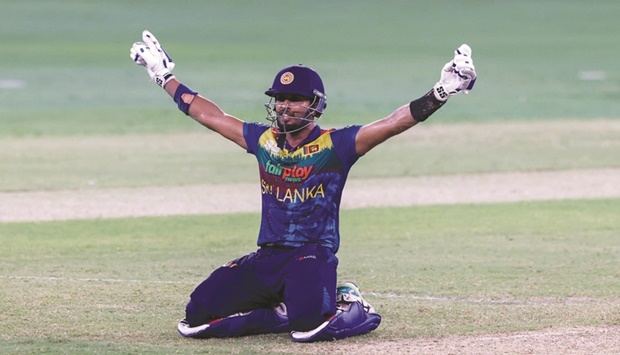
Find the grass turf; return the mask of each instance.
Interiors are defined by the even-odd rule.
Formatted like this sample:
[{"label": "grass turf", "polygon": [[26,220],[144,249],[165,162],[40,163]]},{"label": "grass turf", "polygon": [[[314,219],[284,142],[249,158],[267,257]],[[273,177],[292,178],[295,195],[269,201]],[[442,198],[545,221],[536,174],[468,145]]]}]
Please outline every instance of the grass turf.
[{"label": "grass turf", "polygon": [[[620,199],[601,200],[347,210],[343,215],[340,279],[355,279],[385,319],[381,329],[358,341],[373,342],[452,334],[519,331],[557,326],[618,325],[620,287],[617,261],[620,256],[616,238],[620,225],[615,212],[620,208]],[[274,345],[295,353],[285,334],[228,340],[188,341],[176,335],[175,326],[190,292],[215,267],[254,249],[257,214],[226,215],[0,224],[0,267],[3,286],[1,297],[2,351],[26,350],[75,353],[105,351],[191,352],[206,347],[216,352],[266,353]]]},{"label": "grass turf", "polygon": [[[450,123],[557,120],[560,126],[569,118],[597,125],[601,117],[606,124],[616,119],[620,108],[616,52],[618,1],[544,1],[497,2],[419,1],[208,2],[190,1],[171,9],[169,2],[0,0],[0,38],[3,60],[0,70],[0,190],[87,189],[94,180],[96,187],[179,183],[166,169],[186,173],[188,183],[227,181],[247,167],[234,163],[226,176],[213,171],[231,163],[224,149],[219,157],[205,155],[198,146],[159,149],[162,140],[199,131],[200,127],[177,112],[172,102],[128,58],[129,47],[145,28],[154,31],[176,61],[178,78],[223,106],[226,111],[250,121],[262,121],[264,92],[280,67],[301,61],[318,69],[326,83],[330,103],[323,124],[336,125],[371,122],[430,89],[454,48],[465,41],[471,45],[480,79],[471,95],[456,97],[431,120]],[[340,254],[342,277],[357,279],[385,318],[382,328],[368,337],[347,340],[342,344],[379,342],[430,335],[515,331],[556,326],[619,324],[617,258],[618,200],[604,200],[343,211],[343,249]],[[0,352],[39,353],[160,353],[193,352],[236,353],[299,352],[283,335],[200,342],[185,341],[173,331],[190,290],[212,268],[247,251],[254,242],[257,215],[240,215],[0,224],[0,269],[3,278],[0,296]],[[518,170],[617,166],[617,130],[589,130],[545,136],[543,132],[501,140],[465,135],[469,142],[447,138],[450,145],[408,141],[402,137],[370,154],[359,176]],[[316,345],[317,352],[331,352],[340,344]],[[399,167],[381,156],[398,153],[393,161],[411,161]],[[247,163],[248,179],[255,176],[253,163]],[[187,166],[206,166],[193,172]],[[220,145],[210,141],[206,150]]]},{"label": "grass turf", "polygon": [[120,134],[138,129],[145,132],[189,131],[197,128],[174,111],[174,105],[129,58],[129,47],[146,27],[156,34],[178,64],[175,72],[179,78],[223,107],[227,111],[249,121],[261,121],[265,115],[263,93],[280,67],[301,62],[317,69],[324,78],[329,101],[324,121],[334,125],[371,122],[390,113],[393,109],[425,93],[437,81],[441,67],[452,57],[452,50],[465,41],[472,46],[480,80],[468,98],[458,97],[433,118],[448,122],[460,121],[587,118],[614,118],[620,110],[618,96],[620,72],[609,58],[614,58],[619,25],[615,18],[620,6],[615,0],[597,1],[596,7],[582,1],[457,2],[444,0],[430,4],[416,1],[315,1],[310,3],[274,1],[248,2],[189,2],[171,11],[167,2],[85,1],[70,0],[56,1],[27,1],[3,2],[0,17],[0,39],[3,44],[3,65],[0,69],[0,135],[41,135]]},{"label": "grass turf", "polygon": [[[254,182],[257,176],[255,159],[238,147],[213,133],[208,132],[143,134],[47,137],[21,137],[0,139],[10,150],[0,150],[0,163],[5,173],[0,175],[0,191],[54,190],[91,189],[129,186],[133,187],[154,186]],[[548,170],[593,169],[619,166],[620,138],[620,124],[612,120],[593,120],[589,121],[546,121],[504,124],[491,122],[450,124],[430,123],[422,125],[381,145],[361,159],[352,170],[351,179],[430,175]]]}]

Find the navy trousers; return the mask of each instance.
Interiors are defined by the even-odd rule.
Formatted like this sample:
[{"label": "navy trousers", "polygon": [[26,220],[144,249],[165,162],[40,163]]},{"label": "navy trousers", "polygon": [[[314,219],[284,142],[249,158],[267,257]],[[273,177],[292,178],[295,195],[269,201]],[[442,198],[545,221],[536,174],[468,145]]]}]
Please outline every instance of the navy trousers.
[{"label": "navy trousers", "polygon": [[[283,301],[286,306],[291,330],[307,331],[317,327],[336,312],[335,303],[338,258],[327,248],[316,245],[308,245],[291,249],[276,247],[263,247],[256,251],[226,264],[216,270],[194,290],[186,307],[186,321],[193,327],[240,312],[248,312],[255,309],[271,309]],[[265,324],[265,330],[269,331],[271,325]],[[235,334],[244,333],[235,329]]]}]

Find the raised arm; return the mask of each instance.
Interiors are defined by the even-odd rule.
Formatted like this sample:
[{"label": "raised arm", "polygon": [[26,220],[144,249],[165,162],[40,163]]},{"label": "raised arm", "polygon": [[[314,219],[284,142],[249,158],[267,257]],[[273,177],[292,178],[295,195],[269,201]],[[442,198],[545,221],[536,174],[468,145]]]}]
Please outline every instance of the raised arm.
[{"label": "raised arm", "polygon": [[473,87],[477,77],[471,56],[471,48],[463,43],[455,52],[454,59],[446,64],[442,69],[440,80],[435,85],[428,93],[406,105],[401,106],[388,116],[384,118],[363,126],[356,136],[356,150],[358,154],[363,155],[379,144],[425,120],[446,103],[449,97],[461,92],[468,93]]},{"label": "raised arm", "polygon": [[179,82],[171,72],[175,65],[170,57],[157,40],[149,31],[142,31],[143,42],[134,43],[129,54],[136,64],[143,66],[156,84],[165,89],[177,104],[180,110],[204,126],[218,133],[242,147],[248,149],[243,134],[243,121],[226,113],[211,101],[199,95],[188,87]]},{"label": "raised arm", "polygon": [[[231,115],[227,114],[214,103],[192,91],[174,78],[166,83],[164,89],[177,103],[180,109],[195,120],[204,126],[220,134],[224,137],[236,143],[243,148],[248,149],[243,134],[243,121]],[[190,92],[184,92],[187,88]]]}]

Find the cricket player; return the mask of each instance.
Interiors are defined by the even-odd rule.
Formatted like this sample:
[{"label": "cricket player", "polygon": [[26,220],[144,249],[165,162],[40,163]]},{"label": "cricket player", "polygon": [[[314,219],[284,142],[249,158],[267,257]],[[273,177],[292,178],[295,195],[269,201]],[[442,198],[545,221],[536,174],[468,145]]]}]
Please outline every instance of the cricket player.
[{"label": "cricket player", "polygon": [[339,208],[343,189],[350,169],[357,160],[379,144],[425,120],[446,103],[450,96],[472,89],[477,78],[471,55],[471,49],[465,43],[455,51],[454,58],[442,68],[440,79],[429,92],[397,109],[386,117],[364,125],[354,125],[336,129],[322,129],[317,122],[326,109],[327,95],[321,78],[313,68],[302,65],[291,65],[280,70],[265,93],[270,99],[266,105],[269,124],[246,122],[225,112],[211,101],[177,80],[172,73],[174,63],[150,31],[143,31],[141,42],[134,43],[130,51],[131,60],[145,68],[152,80],[170,95],[181,111],[209,129],[218,133],[257,158],[262,198],[262,213],[256,251],[225,264],[217,269],[194,289],[186,306],[184,319],[179,322],[178,331],[182,336],[196,338],[229,337],[255,334],[288,332],[294,342],[308,342],[339,339],[367,333],[379,327],[382,318],[362,296],[357,285],[352,282],[337,283],[337,253],[340,241],[339,228]]}]

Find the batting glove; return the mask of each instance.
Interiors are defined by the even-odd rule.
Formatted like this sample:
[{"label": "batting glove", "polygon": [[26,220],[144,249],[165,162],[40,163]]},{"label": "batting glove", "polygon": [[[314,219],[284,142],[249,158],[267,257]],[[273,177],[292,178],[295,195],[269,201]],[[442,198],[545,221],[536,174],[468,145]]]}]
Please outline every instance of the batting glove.
[{"label": "batting glove", "polygon": [[459,48],[455,50],[455,55],[452,61],[446,63],[442,69],[440,79],[433,88],[434,95],[438,100],[445,101],[451,96],[461,92],[467,94],[474,86],[477,76],[471,55],[471,48],[466,44],[462,44]]},{"label": "batting glove", "polygon": [[168,81],[175,77],[171,72],[175,65],[170,57],[167,53],[161,46],[153,34],[146,30],[142,34],[143,42],[135,42],[130,50],[130,56],[135,63],[144,67],[153,81],[158,85],[163,88]]}]

